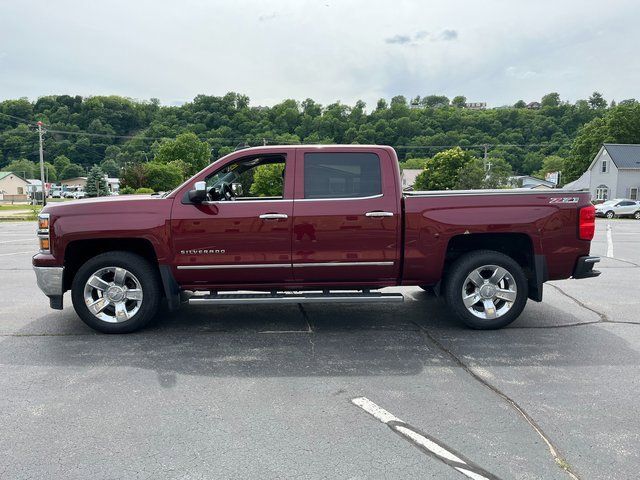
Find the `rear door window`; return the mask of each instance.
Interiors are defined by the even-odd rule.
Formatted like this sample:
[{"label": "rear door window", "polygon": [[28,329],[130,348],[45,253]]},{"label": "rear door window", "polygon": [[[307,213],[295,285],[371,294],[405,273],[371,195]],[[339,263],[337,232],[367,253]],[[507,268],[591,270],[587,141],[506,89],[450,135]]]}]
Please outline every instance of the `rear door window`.
[{"label": "rear door window", "polygon": [[380,157],[373,153],[350,153],[328,152],[324,153],[304,153],[304,199],[352,198],[376,196],[382,193]]}]

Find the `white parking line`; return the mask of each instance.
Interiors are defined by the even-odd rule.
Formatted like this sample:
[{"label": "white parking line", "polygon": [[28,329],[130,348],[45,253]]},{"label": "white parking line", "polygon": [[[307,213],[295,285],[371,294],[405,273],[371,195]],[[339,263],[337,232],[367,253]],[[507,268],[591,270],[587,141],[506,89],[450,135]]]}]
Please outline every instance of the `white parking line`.
[{"label": "white parking line", "polygon": [[607,224],[607,251],[606,256],[610,258],[614,258],[613,242],[612,237],[612,229],[610,224]]},{"label": "white parking line", "polygon": [[474,480],[497,480],[497,477],[485,471],[481,468],[457,454],[451,451],[446,447],[418,432],[412,427],[389,412],[365,397],[352,398],[352,403],[365,411],[378,420],[416,445],[427,451],[437,458],[453,468],[460,473]]},{"label": "white parking line", "polygon": [[31,240],[35,242],[37,241],[37,238],[33,236],[29,237],[26,237],[21,239],[17,239],[2,241],[0,241],[0,244],[10,243],[19,242],[23,242],[27,240]]}]

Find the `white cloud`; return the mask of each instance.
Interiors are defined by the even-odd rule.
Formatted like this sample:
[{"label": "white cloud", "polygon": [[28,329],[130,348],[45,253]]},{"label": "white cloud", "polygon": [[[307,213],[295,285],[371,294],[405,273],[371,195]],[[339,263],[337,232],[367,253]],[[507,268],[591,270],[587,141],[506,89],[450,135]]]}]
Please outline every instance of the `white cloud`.
[{"label": "white cloud", "polygon": [[535,77],[539,74],[531,70],[524,69],[519,67],[510,66],[505,69],[506,75],[518,79],[523,80],[530,79]]}]

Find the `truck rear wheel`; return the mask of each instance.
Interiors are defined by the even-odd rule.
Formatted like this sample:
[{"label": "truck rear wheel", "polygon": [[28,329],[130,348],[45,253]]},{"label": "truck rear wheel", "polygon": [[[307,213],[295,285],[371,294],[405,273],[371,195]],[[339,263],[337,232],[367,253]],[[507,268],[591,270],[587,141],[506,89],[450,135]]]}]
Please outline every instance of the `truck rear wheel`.
[{"label": "truck rear wheel", "polygon": [[496,329],[508,325],[518,317],[524,308],[528,295],[528,284],[523,270],[519,264],[509,256],[491,250],[479,250],[462,255],[450,268],[445,284],[445,298],[449,306],[466,325],[475,329]]},{"label": "truck rear wheel", "polygon": [[141,328],[152,320],[157,310],[162,292],[156,269],[145,259],[129,252],[113,251],[95,256],[80,267],[74,278],[72,285],[72,301],[76,312],[87,325],[103,333],[128,333]]}]

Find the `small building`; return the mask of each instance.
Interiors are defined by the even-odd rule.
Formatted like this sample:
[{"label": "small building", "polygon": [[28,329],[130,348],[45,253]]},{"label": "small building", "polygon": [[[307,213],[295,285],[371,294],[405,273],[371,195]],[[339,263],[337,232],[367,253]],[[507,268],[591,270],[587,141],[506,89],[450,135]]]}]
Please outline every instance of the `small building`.
[{"label": "small building", "polygon": [[419,174],[423,172],[423,169],[403,169],[401,173],[402,189],[407,190],[413,189],[416,179]]},{"label": "small building", "polygon": [[7,171],[9,172],[0,172],[0,200],[9,201],[26,201],[28,192],[29,182],[13,172]]},{"label": "small building", "polygon": [[115,195],[119,194],[120,185],[120,181],[119,178],[111,177],[106,177],[106,179],[109,190],[110,193]]},{"label": "small building", "polygon": [[475,110],[482,110],[486,109],[488,103],[484,102],[468,102],[470,103],[465,103],[465,108]]},{"label": "small building", "polygon": [[594,158],[586,172],[577,180],[565,186],[565,188],[577,189],[576,187],[585,184],[588,179],[589,190],[593,200],[603,201],[615,198],[628,198],[634,200],[640,200],[640,144],[611,144],[605,143]]},{"label": "small building", "polygon": [[552,189],[556,186],[554,182],[527,175],[522,175],[518,176],[513,176],[509,178],[509,183],[513,188],[534,189]]},{"label": "small building", "polygon": [[86,189],[87,177],[76,177],[74,178],[66,179],[59,182],[64,190],[71,189],[77,189],[84,190]]},{"label": "small building", "polygon": [[536,110],[541,108],[541,103],[536,101],[535,101],[528,103],[526,106],[527,109],[532,109]]}]

